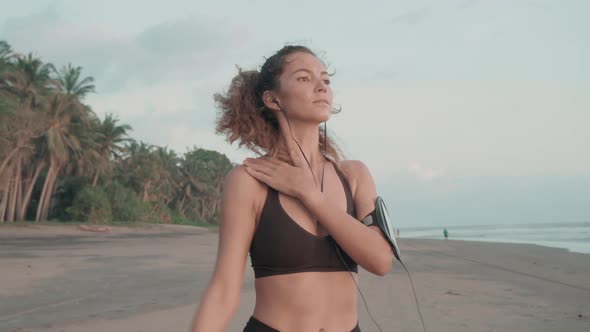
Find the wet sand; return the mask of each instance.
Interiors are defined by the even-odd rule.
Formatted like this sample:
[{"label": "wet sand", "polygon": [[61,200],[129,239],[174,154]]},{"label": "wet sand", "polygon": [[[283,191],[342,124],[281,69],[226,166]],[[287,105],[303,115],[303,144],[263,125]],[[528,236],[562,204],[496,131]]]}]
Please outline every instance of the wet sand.
[{"label": "wet sand", "polygon": [[[20,227],[1,225],[0,230],[0,331],[87,332],[110,331],[187,331],[201,293],[207,285],[214,263],[217,246],[217,232],[208,229],[168,225],[143,228],[112,227],[110,232],[84,232],[73,226],[52,226]],[[590,331],[590,254],[570,253],[566,250],[531,245],[407,239],[400,240],[403,258],[411,274],[427,331]],[[377,277],[360,269],[360,286],[372,315],[384,331],[422,331],[409,277],[399,263],[387,277]],[[244,283],[240,307],[230,324],[228,331],[241,331],[254,307],[253,271],[248,267]],[[363,332],[378,331],[359,296],[359,321]]]}]

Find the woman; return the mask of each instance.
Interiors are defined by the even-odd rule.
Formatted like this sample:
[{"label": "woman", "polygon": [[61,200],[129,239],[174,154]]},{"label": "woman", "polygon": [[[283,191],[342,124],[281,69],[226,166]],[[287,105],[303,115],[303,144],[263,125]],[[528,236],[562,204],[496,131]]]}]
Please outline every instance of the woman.
[{"label": "woman", "polygon": [[361,161],[341,161],[339,150],[319,129],[321,123],[329,120],[332,113],[332,91],[328,74],[323,64],[308,48],[300,46],[286,46],[265,61],[260,71],[242,71],[234,78],[227,94],[214,96],[220,109],[217,127],[218,132],[227,134],[230,142],[236,141],[263,156],[255,159],[248,158],[228,174],[224,182],[217,261],[210,283],[203,295],[192,325],[192,332],[224,331],[238,306],[249,252],[255,275],[256,304],[253,314],[243,332],[266,331],[299,332],[316,331],[359,331],[357,312],[357,264],[372,273],[383,276],[390,270],[394,254],[378,226],[366,226],[358,221],[374,210],[377,195],[374,182],[366,166]]}]

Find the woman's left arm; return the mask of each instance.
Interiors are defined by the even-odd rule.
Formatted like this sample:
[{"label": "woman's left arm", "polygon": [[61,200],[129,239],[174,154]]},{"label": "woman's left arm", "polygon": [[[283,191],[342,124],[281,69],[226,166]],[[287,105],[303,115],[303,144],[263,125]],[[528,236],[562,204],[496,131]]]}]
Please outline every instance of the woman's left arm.
[{"label": "woman's left arm", "polygon": [[353,195],[358,220],[341,210],[331,197],[317,190],[312,190],[299,195],[300,200],[325,228],[328,232],[349,256],[366,270],[374,274],[382,276],[388,273],[392,266],[394,258],[393,251],[381,230],[376,226],[365,226],[360,220],[374,210],[377,196],[376,187],[370,172],[364,163],[355,160],[341,162],[341,169],[354,189]]}]

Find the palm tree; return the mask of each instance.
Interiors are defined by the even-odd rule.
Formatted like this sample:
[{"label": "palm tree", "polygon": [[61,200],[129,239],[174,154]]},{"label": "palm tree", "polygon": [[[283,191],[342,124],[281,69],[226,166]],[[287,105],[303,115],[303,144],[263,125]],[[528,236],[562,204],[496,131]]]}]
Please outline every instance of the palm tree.
[{"label": "palm tree", "polygon": [[98,146],[97,150],[98,156],[94,169],[94,175],[92,183],[92,186],[95,187],[101,174],[112,172],[113,165],[112,161],[121,159],[126,150],[126,146],[121,145],[132,141],[128,136],[127,132],[132,130],[132,126],[125,124],[119,125],[117,124],[118,120],[113,114],[106,114],[104,120],[95,122],[95,130],[98,134]]},{"label": "palm tree", "polygon": [[[228,158],[224,155],[214,151],[198,148],[194,148],[184,154],[180,167],[188,181],[187,185],[190,185],[190,189],[187,189],[185,184],[185,193],[180,201],[183,208],[192,210],[197,213],[198,218],[211,222],[217,214],[221,197],[221,188],[225,174],[231,169],[232,165]],[[185,206],[185,195],[189,200],[189,206]]]},{"label": "palm tree", "polygon": [[9,138],[9,127],[7,124],[12,122],[12,110],[14,106],[11,103],[10,96],[3,88],[7,82],[5,82],[5,72],[11,68],[12,64],[10,61],[12,50],[10,46],[6,41],[0,40],[0,222],[3,222],[5,216],[8,203],[8,193],[10,177],[4,174],[4,170],[11,159],[18,150],[10,147],[12,142]]},{"label": "palm tree", "polygon": [[167,205],[175,198],[176,193],[180,188],[179,183],[178,185],[180,174],[177,167],[179,162],[178,157],[174,151],[170,150],[166,147],[156,147],[154,154],[158,166],[157,170],[159,179],[154,188],[155,200]]},{"label": "palm tree", "polygon": [[10,61],[14,55],[10,45],[5,41],[1,40],[0,41],[0,86],[2,85],[1,78],[2,73],[11,67],[11,65],[12,65]]},{"label": "palm tree", "polygon": [[153,175],[157,166],[152,154],[155,147],[142,141],[138,142],[132,141],[125,146],[125,153],[119,163],[120,174],[119,175],[120,179],[119,182],[131,188],[140,195],[141,199],[145,202],[150,201],[150,195],[153,182]]},{"label": "palm tree", "polygon": [[137,191],[144,202],[166,201],[169,197],[170,189],[171,186],[177,186],[172,174],[172,169],[177,163],[177,156],[173,151],[169,151],[165,148],[153,146],[142,142],[133,142],[127,147],[129,156],[123,160],[125,170],[122,172],[129,177],[126,181],[122,181],[122,184],[126,182]]},{"label": "palm tree", "polygon": [[[143,201],[151,206],[151,219],[166,223],[171,221],[171,209],[175,209],[185,218],[213,222],[218,214],[222,180],[232,166],[226,156],[217,152],[195,148],[180,156],[170,149],[135,141],[127,136],[132,127],[121,123],[113,114],[106,114],[102,122],[83,100],[86,95],[95,91],[94,78],[82,76],[82,68],[69,64],[58,69],[31,54],[21,55],[15,53],[7,42],[0,40],[0,221],[24,220],[25,214],[33,209],[28,206],[36,200],[32,196],[39,194],[35,220],[45,220],[49,216],[52,204],[58,206],[68,204],[72,190],[88,184],[95,186],[111,177],[121,184],[134,190]],[[70,190],[70,196],[56,196],[61,189]],[[42,187],[40,193],[33,189]]]},{"label": "palm tree", "polygon": [[[8,112],[9,116],[13,117],[9,123],[13,125],[7,130],[11,130],[13,135],[20,130],[29,128],[29,123],[23,122],[27,118],[33,117],[29,113],[37,108],[42,98],[49,92],[50,72],[50,65],[42,63],[40,59],[33,58],[32,53],[25,57],[15,57],[16,61],[11,61],[13,57],[10,52],[10,47],[0,41],[0,62],[4,67],[4,71],[0,71],[0,92],[5,108],[9,104],[12,110]],[[7,155],[11,158],[13,154]],[[6,158],[3,163],[7,162]]]},{"label": "palm tree", "polygon": [[55,184],[58,177],[71,160],[83,160],[84,150],[87,156],[89,151],[95,146],[86,147],[91,149],[82,149],[85,130],[89,128],[92,110],[81,102],[87,94],[94,91],[93,78],[89,76],[80,80],[81,67],[73,67],[69,65],[58,71],[51,65],[52,71],[58,76],[54,83],[54,88],[56,92],[46,106],[45,112],[49,118],[49,127],[45,134],[45,142],[44,151],[49,161],[49,167],[37,209],[36,222],[47,219],[52,197],[56,187]]},{"label": "palm tree", "polygon": [[[22,173],[31,167],[24,162],[33,154],[30,142],[42,132],[40,128],[44,125],[43,117],[35,113],[50,90],[49,86],[50,78],[50,65],[42,63],[40,59],[33,57],[30,53],[26,56],[9,56],[11,49],[2,43],[0,54],[3,60],[3,68],[0,78],[0,94],[12,103],[13,109],[8,113],[9,120],[2,125],[3,140],[7,142],[9,152],[4,156],[0,166],[0,179],[4,173],[4,178],[9,180],[1,182],[3,189],[2,200],[0,204],[0,220],[14,221],[17,210],[19,219],[22,211],[27,203],[22,200],[30,188],[23,188]],[[26,172],[33,177],[36,172]]]},{"label": "palm tree", "polygon": [[11,47],[6,41],[2,40],[0,40],[0,74],[1,76],[4,71],[12,69],[12,65],[13,65],[12,61],[16,55],[14,53]]},{"label": "palm tree", "polygon": [[5,59],[5,58],[9,57],[12,52],[11,46],[5,41],[4,40],[0,40],[0,61],[4,61]]},{"label": "palm tree", "polygon": [[58,88],[63,95],[75,97],[79,102],[88,94],[95,91],[94,78],[90,76],[80,79],[82,71],[82,67],[73,67],[70,62],[67,66],[63,66],[60,70],[56,70],[55,66],[51,65],[51,69],[55,74],[59,82]]}]

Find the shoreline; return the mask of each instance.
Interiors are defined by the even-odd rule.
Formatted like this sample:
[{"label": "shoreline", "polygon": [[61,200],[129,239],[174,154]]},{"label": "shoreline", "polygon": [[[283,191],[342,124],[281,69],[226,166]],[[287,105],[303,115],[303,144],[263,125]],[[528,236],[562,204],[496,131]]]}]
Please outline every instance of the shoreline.
[{"label": "shoreline", "polygon": [[[157,233],[182,232],[190,233],[201,232],[216,232],[218,227],[208,227],[188,225],[168,224],[131,223],[119,224],[101,224],[79,223],[46,222],[41,223],[25,222],[27,223],[20,223],[0,224],[0,238],[7,237],[32,236],[32,237],[73,236],[78,235],[82,236],[111,235],[136,233],[134,234],[148,233],[152,234]],[[86,227],[92,227],[107,228],[107,230],[101,231],[85,230]]]},{"label": "shoreline", "polygon": [[507,240],[495,240],[497,239],[489,240],[472,240],[455,238],[451,239],[438,238],[418,237],[407,237],[404,239],[415,240],[425,240],[448,241],[455,241],[477,243],[491,243],[501,245],[509,245],[513,244],[524,245],[528,245],[554,249],[564,250],[570,253],[590,255],[590,252],[582,251],[578,251],[562,246],[554,246],[541,244],[537,243],[529,242],[514,240],[515,241]]},{"label": "shoreline", "polygon": [[[201,294],[206,288],[214,268],[218,238],[217,231],[180,225],[134,230],[119,228],[108,234],[78,231],[69,225],[65,228],[18,229],[9,234],[0,226],[0,262],[3,272],[0,276],[0,331],[20,332],[187,331]],[[400,238],[402,258],[410,273],[428,331],[447,332],[496,331],[590,331],[590,256],[560,249],[524,244],[502,244],[468,241]],[[409,277],[401,266],[395,262],[392,271],[383,277],[373,275],[359,267],[359,286],[367,302],[370,312],[385,331],[412,331],[421,329]],[[253,311],[255,298],[253,270],[247,262],[239,307],[230,322],[227,331],[241,331]],[[358,313],[361,330],[368,332],[377,330],[359,297]]]},{"label": "shoreline", "polygon": [[[207,232],[218,233],[218,226],[213,226],[207,227],[192,225],[166,224],[131,223],[111,224],[95,224],[83,223],[47,222],[39,223],[27,222],[23,223],[0,224],[0,240],[4,237],[19,236],[71,236],[75,235],[88,236],[95,236],[102,233],[104,236],[122,234],[136,234],[149,233],[149,234],[182,232],[193,233]],[[475,240],[456,238],[449,238],[449,239],[430,237],[400,237],[397,241],[406,240],[421,240],[454,241],[476,243],[489,243],[501,245],[509,245],[516,244],[536,246],[561,250],[577,254],[590,254],[590,252],[578,251],[562,246],[554,246],[530,242],[514,240]],[[80,226],[96,226],[109,228],[109,230],[104,232],[99,232],[87,231],[80,229]]]}]

